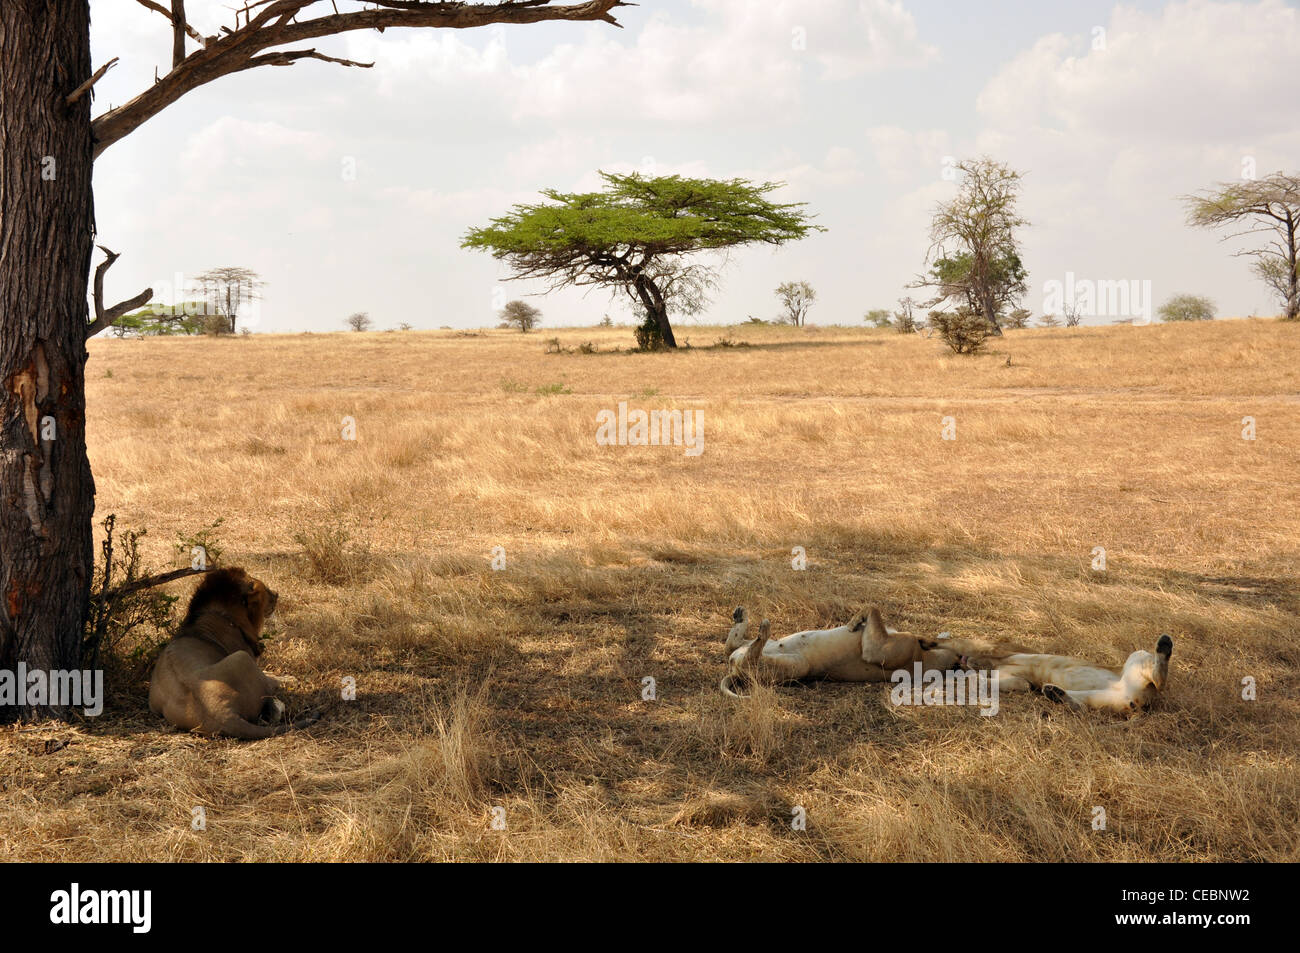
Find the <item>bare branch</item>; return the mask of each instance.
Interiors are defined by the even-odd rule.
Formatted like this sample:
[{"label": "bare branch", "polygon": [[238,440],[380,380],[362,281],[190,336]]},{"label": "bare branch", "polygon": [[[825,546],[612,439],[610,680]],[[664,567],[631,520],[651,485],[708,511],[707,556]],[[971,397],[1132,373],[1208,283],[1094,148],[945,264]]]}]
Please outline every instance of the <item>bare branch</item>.
[{"label": "bare branch", "polygon": [[248,69],[260,66],[288,66],[300,59],[309,58],[338,64],[349,67],[371,68],[375,63],[366,63],[333,57],[320,53],[314,49],[307,50],[279,51],[254,57],[247,62],[241,69]]},{"label": "bare branch", "polygon": [[103,302],[103,285],[105,273],[115,262],[120,255],[101,245],[100,250],[104,252],[107,258],[96,267],[93,284],[93,294],[96,319],[87,326],[85,337],[89,338],[111,326],[118,318],[148,302],[154,293],[150,287],[132,298],[105,309]]},{"label": "bare branch", "polygon": [[[360,30],[428,27],[461,29],[493,24],[526,24],[552,20],[605,22],[619,26],[612,12],[617,7],[634,5],[624,0],[590,0],[552,5],[551,0],[507,0],[492,4],[414,0],[372,0],[374,7],[342,13],[323,14],[296,23],[295,16],[320,0],[254,0],[238,11],[245,14],[245,23],[222,37],[203,40],[204,47],[176,63],[165,77],[127,103],[101,115],[92,122],[96,156],[187,93],[222,76],[263,65],[285,65],[303,57],[351,65],[363,65],[326,57],[311,50],[258,56],[268,50]],[[137,0],[147,6],[167,12],[151,0]]]},{"label": "bare branch", "polygon": [[103,597],[105,601],[115,600],[126,594],[166,584],[189,576],[206,573],[208,569],[184,568],[140,578],[111,590]]},{"label": "bare branch", "polygon": [[[137,0],[137,2],[149,9],[157,12],[166,17],[176,25],[176,21],[172,13],[160,4],[151,0]],[[181,26],[188,35],[200,43],[203,43],[203,38],[199,31],[185,22],[182,3],[182,9],[180,13]]]},{"label": "bare branch", "polygon": [[110,69],[118,62],[118,57],[113,57],[93,73],[91,77],[75,89],[65,100],[66,104],[70,106],[77,102],[81,97],[91,90],[94,84]]}]

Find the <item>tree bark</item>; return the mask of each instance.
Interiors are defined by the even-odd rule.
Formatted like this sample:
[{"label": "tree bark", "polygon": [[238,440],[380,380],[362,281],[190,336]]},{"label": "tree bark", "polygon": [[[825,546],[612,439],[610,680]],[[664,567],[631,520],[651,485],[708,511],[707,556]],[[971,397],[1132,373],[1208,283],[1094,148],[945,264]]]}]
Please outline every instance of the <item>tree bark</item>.
[{"label": "tree bark", "polygon": [[639,297],[649,313],[654,316],[665,346],[669,348],[676,348],[677,344],[668,318],[666,304],[661,293],[652,280],[644,276],[636,278],[634,285]]},{"label": "tree bark", "polygon": [[[91,76],[88,0],[3,0],[0,4],[0,668],[13,670],[20,660],[33,670],[77,668],[93,565],[94,485],[86,452],[84,379],[87,297],[93,238],[91,95],[84,95],[68,106],[66,98]],[[60,713],[47,705],[29,708],[21,703],[17,709],[0,709],[0,719]]]},{"label": "tree bark", "polygon": [[1300,315],[1300,264],[1297,259],[1297,232],[1300,228],[1300,222],[1296,221],[1289,209],[1286,216],[1288,238],[1289,285],[1285,319],[1291,321],[1296,320]]}]

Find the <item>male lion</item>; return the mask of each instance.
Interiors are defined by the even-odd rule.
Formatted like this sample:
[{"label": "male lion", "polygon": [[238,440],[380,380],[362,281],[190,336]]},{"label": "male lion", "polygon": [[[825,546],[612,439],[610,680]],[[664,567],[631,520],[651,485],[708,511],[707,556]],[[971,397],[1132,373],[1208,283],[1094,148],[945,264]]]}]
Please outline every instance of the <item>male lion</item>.
[{"label": "male lion", "polygon": [[[162,652],[152,672],[149,699],[151,710],[177,727],[206,734],[222,734],[243,739],[263,739],[289,730],[289,724],[277,724],[283,717],[285,705],[273,696],[283,681],[262,672],[255,658],[264,651],[260,638],[266,618],[274,612],[278,594],[239,567],[211,571],[194,592],[180,629]],[[254,719],[273,723],[255,725]]]},{"label": "male lion", "polygon": [[724,645],[729,655],[728,671],[720,684],[721,691],[731,697],[739,697],[736,689],[754,675],[789,682],[814,678],[850,682],[887,682],[896,669],[910,669],[914,663],[921,663],[924,670],[948,670],[958,663],[958,654],[943,647],[936,641],[904,635],[887,628],[877,608],[857,614],[848,624],[831,629],[803,631],[769,642],[770,625],[766,619],[761,623],[759,638],[747,642],[748,612],[739,606],[733,614],[734,624]]}]

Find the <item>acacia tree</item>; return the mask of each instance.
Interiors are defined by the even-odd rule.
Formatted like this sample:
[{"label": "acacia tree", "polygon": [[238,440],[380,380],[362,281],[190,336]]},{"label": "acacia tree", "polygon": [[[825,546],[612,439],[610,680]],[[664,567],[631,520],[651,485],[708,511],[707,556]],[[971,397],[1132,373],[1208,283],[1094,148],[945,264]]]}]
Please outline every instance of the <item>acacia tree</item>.
[{"label": "acacia tree", "polygon": [[647,324],[666,347],[677,347],[668,313],[694,314],[706,304],[709,290],[716,285],[716,269],[690,257],[701,252],[718,252],[753,243],[780,245],[822,228],[809,223],[803,203],[777,204],[764,198],[783,183],[755,184],[743,179],[719,180],[600,172],[607,185],[603,192],[573,194],[544,190],[549,203],[515,206],[511,212],[467,233],[461,247],[488,251],[512,267],[511,280],[535,278],[547,281],[551,291],[566,286],[602,286],[625,293],[645,310]]},{"label": "acacia tree", "polygon": [[234,334],[237,329],[237,321],[244,305],[261,297],[261,289],[265,283],[257,273],[247,268],[236,266],[225,266],[211,269],[198,276],[197,280],[208,306],[208,313],[223,318],[228,325],[224,333]]},{"label": "acacia tree", "polygon": [[373,323],[367,312],[357,312],[350,315],[345,321],[346,325],[354,332],[364,332],[371,328]]},{"label": "acacia tree", "polygon": [[[88,0],[1,0],[0,5],[0,263],[0,555],[0,669],[12,670],[20,660],[36,670],[77,668],[93,570],[94,484],[85,450],[85,339],[151,299],[151,289],[113,306],[104,306],[104,274],[118,256],[107,249],[93,279],[94,318],[87,307],[95,228],[92,189],[92,162],[105,150],[194,89],[232,73],[311,60],[355,67],[371,66],[324,55],[310,46],[311,41],[361,30],[396,28],[458,28],[558,20],[615,22],[612,12],[622,0],[552,3],[547,0],[515,0],[490,4],[386,0],[251,0],[234,12],[233,24],[201,33],[186,17],[184,0],[137,0],[143,15],[165,18],[171,38],[170,69],[134,98],[91,119],[92,87],[117,60],[93,67],[90,52],[90,6]],[[20,706],[0,711],[0,717],[31,714],[50,708]]]},{"label": "acacia tree", "polygon": [[503,323],[510,327],[517,327],[521,332],[526,333],[533,329],[541,321],[542,313],[538,308],[521,300],[512,300],[505,305],[502,312]]},{"label": "acacia tree", "polygon": [[935,288],[936,295],[924,305],[935,308],[954,297],[973,311],[983,315],[995,335],[1002,335],[998,317],[1004,308],[1015,305],[1027,290],[1015,229],[1029,224],[1015,211],[1022,174],[990,158],[986,157],[957,164],[963,175],[957,196],[937,206],[931,225],[931,245],[926,259],[931,265],[930,273],[917,279],[911,286]]},{"label": "acacia tree", "polygon": [[785,319],[795,326],[803,326],[806,321],[806,316],[816,298],[816,291],[806,280],[796,282],[784,282],[775,289],[775,294],[786,312]]},{"label": "acacia tree", "polygon": [[1278,172],[1263,179],[1232,183],[1220,183],[1216,190],[1184,197],[1189,224],[1209,228],[1245,226],[1225,236],[1224,240],[1255,234],[1272,234],[1274,238],[1266,244],[1240,251],[1235,255],[1254,258],[1253,270],[1275,293],[1284,305],[1284,320],[1300,320],[1300,257],[1298,251],[1300,224],[1300,176]]}]

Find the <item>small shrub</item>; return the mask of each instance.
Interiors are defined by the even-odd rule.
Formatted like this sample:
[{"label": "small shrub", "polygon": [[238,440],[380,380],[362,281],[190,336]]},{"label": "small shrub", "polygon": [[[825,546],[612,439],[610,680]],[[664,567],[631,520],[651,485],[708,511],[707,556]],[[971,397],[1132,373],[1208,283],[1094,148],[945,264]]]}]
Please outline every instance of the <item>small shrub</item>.
[{"label": "small shrub", "polygon": [[1011,311],[1006,320],[1006,327],[1009,329],[1023,329],[1027,328],[1032,317],[1032,313],[1028,309],[1018,308]]},{"label": "small shrub", "polygon": [[201,316],[199,323],[199,333],[212,336],[222,336],[232,334],[230,319],[223,315],[216,313],[208,313]]},{"label": "small shrub", "polygon": [[539,396],[551,396],[572,394],[572,392],[567,386],[562,383],[554,383],[540,386],[536,389],[535,393]]},{"label": "small shrub", "polygon": [[983,348],[990,329],[987,320],[981,315],[974,313],[965,307],[955,312],[933,311],[929,313],[930,326],[937,332],[950,349],[959,354],[972,354]]},{"label": "small shrub", "polygon": [[1044,314],[1039,320],[1039,326],[1042,327],[1051,328],[1060,326],[1061,322],[1055,315],[1049,314]]},{"label": "small shrub", "polygon": [[1169,322],[1214,320],[1216,307],[1212,300],[1206,297],[1186,294],[1179,294],[1170,299],[1157,310],[1162,321]]},{"label": "small shrub", "polygon": [[634,331],[638,351],[658,351],[664,348],[664,341],[657,321],[653,314],[646,312],[642,322]]},{"label": "small shrub", "polygon": [[[170,576],[185,576],[183,569],[171,574],[158,574],[144,565],[139,542],[147,536],[147,530],[117,530],[115,515],[110,514],[102,522],[104,537],[92,580],[92,594],[82,645],[83,664],[92,669],[103,667],[110,685],[136,683],[145,676],[162,647],[169,640],[174,622],[174,608],[180,598],[157,589]],[[178,536],[176,546],[188,554],[196,546],[203,546],[205,555],[203,568],[212,568],[223,551],[214,534],[223,521],[219,520],[189,537]]]},{"label": "small shrub", "polygon": [[583,354],[592,354],[597,353],[598,347],[593,342],[587,341],[579,345],[578,351]]}]

